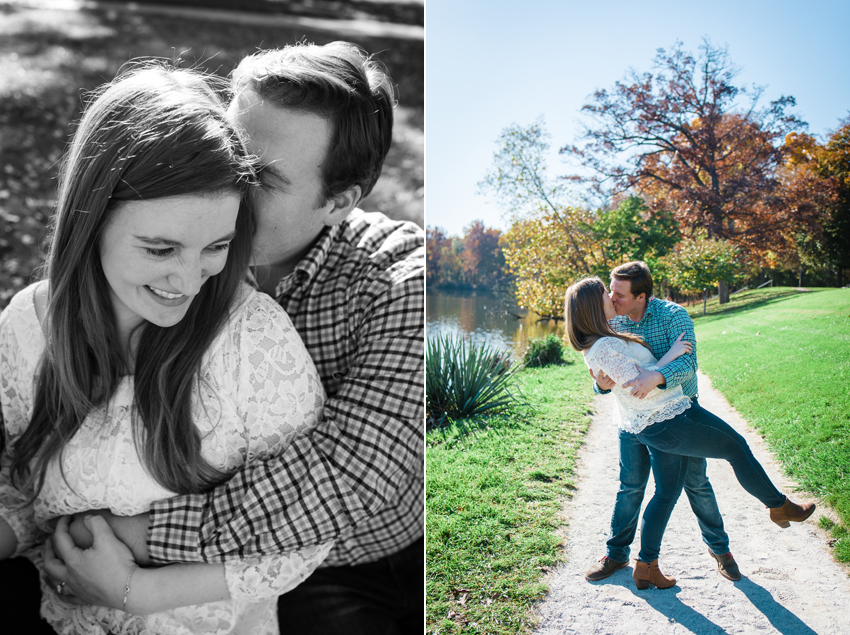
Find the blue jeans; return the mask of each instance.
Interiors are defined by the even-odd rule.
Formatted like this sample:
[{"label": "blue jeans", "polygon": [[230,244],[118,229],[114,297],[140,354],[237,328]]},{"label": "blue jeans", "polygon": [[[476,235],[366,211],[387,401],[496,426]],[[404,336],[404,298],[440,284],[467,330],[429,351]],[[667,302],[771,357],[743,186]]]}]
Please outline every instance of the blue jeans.
[{"label": "blue jeans", "polygon": [[668,453],[680,454],[688,457],[717,458],[727,460],[734,470],[737,480],[746,491],[770,508],[782,506],[786,498],[773,484],[758,461],[756,460],[744,438],[725,422],[695,403],[689,409],[673,418],[651,425],[636,436],[639,441],[652,448]]},{"label": "blue jeans", "polygon": [[[638,519],[651,466],[648,448],[638,440],[636,435],[619,430],[620,470],[620,485],[611,519],[611,530],[607,543],[607,557],[620,562],[628,562],[630,553],[630,545],[634,540]],[[706,474],[706,461],[702,458],[690,458],[687,463],[684,487],[692,510],[697,518],[704,542],[714,554],[724,554],[729,552],[729,539],[724,529],[723,522],[712,487]],[[656,488],[659,481],[656,474]]]},{"label": "blue jeans", "polygon": [[679,455],[667,453],[648,447],[649,458],[655,482],[655,491],[644,511],[641,521],[641,547],[638,559],[649,564],[659,556],[662,539],[671,514],[680,495],[687,475],[690,458]]}]

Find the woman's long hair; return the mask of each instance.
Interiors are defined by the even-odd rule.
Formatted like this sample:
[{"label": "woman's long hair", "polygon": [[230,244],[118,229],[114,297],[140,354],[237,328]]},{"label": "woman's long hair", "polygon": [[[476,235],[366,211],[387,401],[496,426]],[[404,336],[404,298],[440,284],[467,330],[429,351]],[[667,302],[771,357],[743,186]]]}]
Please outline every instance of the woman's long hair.
[{"label": "woman's long hair", "polygon": [[639,336],[629,333],[621,333],[612,329],[605,316],[603,301],[601,295],[607,292],[604,283],[597,277],[589,277],[576,282],[567,289],[565,296],[565,331],[571,345],[577,351],[588,350],[600,337],[614,337],[629,342],[636,342],[651,350],[648,344]]},{"label": "woman's long hair", "polygon": [[[45,322],[46,346],[36,379],[34,409],[30,424],[13,448],[13,477],[33,488],[32,499],[43,487],[47,466],[63,449],[92,410],[107,403],[130,368],[118,337],[107,280],[100,265],[99,240],[111,212],[123,202],[189,195],[237,194],[245,201],[248,188],[255,183],[254,167],[207,76],[195,71],[147,63],[129,70],[94,92],[74,135],[61,170],[57,209],[51,221],[52,239],[46,265],[49,291]],[[179,323],[166,329],[143,321],[134,358],[133,436],[146,470],[165,488],[180,493],[197,492],[223,479],[221,474],[200,456],[201,437],[192,420],[192,389],[200,379],[201,359],[226,321],[249,262],[254,225],[251,211],[242,203],[237,216],[236,230],[223,271],[207,280]]]}]

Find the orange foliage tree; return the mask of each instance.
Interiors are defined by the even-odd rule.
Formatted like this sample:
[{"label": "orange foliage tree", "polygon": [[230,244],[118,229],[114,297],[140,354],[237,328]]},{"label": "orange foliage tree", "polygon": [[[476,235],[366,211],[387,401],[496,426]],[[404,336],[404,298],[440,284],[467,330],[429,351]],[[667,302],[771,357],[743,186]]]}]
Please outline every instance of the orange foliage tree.
[{"label": "orange foliage tree", "polygon": [[461,257],[462,265],[466,280],[477,288],[495,289],[509,278],[505,272],[506,263],[500,244],[501,233],[498,229],[486,227],[480,220],[476,220],[466,228],[463,239],[463,251]]},{"label": "orange foliage tree", "polygon": [[841,286],[844,274],[850,267],[850,169],[850,120],[830,135],[826,143],[821,144],[811,136],[792,134],[786,137],[786,163],[783,170],[784,183],[788,201],[799,213],[815,220],[801,227],[796,237],[800,265],[828,269],[836,273],[836,285]]},{"label": "orange foliage tree", "polygon": [[[574,176],[605,194],[637,190],[647,198],[651,210],[665,209],[673,214],[685,236],[695,237],[702,231],[708,239],[722,239],[743,248],[754,260],[780,247],[775,240],[801,221],[783,200],[775,170],[782,164],[784,136],[804,125],[789,109],[795,105],[794,97],[781,97],[759,110],[762,88],[749,90],[733,85],[738,70],[732,65],[726,49],[714,47],[706,39],[695,58],[678,41],[669,53],[660,48],[654,62],[658,74],[631,72],[623,82],[616,82],[613,89],[596,91],[582,110],[592,116],[595,123],[585,129],[582,144],[563,147],[560,152],[593,169],[593,176]],[[721,301],[725,300],[725,285],[721,285]]]}]

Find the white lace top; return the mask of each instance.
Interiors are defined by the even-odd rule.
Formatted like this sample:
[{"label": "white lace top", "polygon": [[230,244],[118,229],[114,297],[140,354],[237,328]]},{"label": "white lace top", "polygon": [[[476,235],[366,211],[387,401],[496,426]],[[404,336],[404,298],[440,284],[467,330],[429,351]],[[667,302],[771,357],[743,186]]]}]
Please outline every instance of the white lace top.
[{"label": "white lace top", "polygon": [[648,370],[657,370],[657,360],[647,348],[635,342],[629,342],[613,337],[604,337],[597,340],[584,357],[586,365],[596,374],[601,370],[618,384],[611,389],[616,398],[615,421],[619,427],[625,431],[637,434],[651,424],[669,419],[683,412],[691,406],[690,398],[684,395],[680,386],[667,390],[654,389],[642,399],[632,396],[629,389],[623,389],[621,385],[639,376],[638,365]]},{"label": "white lace top", "polygon": [[[217,469],[231,473],[244,463],[279,454],[295,435],[313,428],[321,416],[325,395],[317,371],[286,313],[270,298],[246,286],[232,316],[203,359],[201,387],[194,396],[195,424],[203,435],[202,454]],[[64,449],[63,463],[67,484],[61,475],[57,460],[49,467],[44,486],[34,504],[23,511],[13,511],[22,494],[10,484],[8,462],[4,452],[0,486],[0,515],[10,524],[18,539],[18,553],[24,553],[43,572],[41,548],[48,519],[92,509],[107,508],[117,515],[133,515],[147,511],[152,502],[175,495],[158,484],[145,470],[134,445],[130,417],[133,394],[133,377],[126,377],[108,406],[94,410]],[[122,633],[169,635],[196,633],[278,634],[276,598],[305,579],[319,565],[331,549],[332,542],[284,554],[231,561],[224,564],[227,584],[232,599],[139,617],[103,607],[75,607],[42,581],[42,614],[59,634]],[[8,448],[28,425],[33,409],[33,379],[45,344],[34,306],[35,289],[42,281],[19,292],[0,316],[0,398]]]}]

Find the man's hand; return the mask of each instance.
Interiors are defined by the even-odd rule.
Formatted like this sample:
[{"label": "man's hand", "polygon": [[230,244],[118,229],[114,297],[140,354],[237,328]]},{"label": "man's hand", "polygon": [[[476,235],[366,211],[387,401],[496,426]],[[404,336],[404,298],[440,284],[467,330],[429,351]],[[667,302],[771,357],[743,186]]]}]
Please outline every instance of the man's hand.
[{"label": "man's hand", "polygon": [[44,545],[44,564],[45,570],[54,588],[60,585],[63,600],[72,603],[104,606],[115,609],[123,609],[124,584],[135,563],[131,552],[114,534],[106,521],[100,516],[86,516],[83,521],[86,529],[92,537],[92,548],[83,550],[76,547],[68,529],[69,517],[60,518],[53,535]]},{"label": "man's hand", "polygon": [[601,390],[610,390],[616,385],[615,381],[608,376],[600,370],[598,376],[594,375],[593,371],[589,369],[590,374]]},{"label": "man's hand", "polygon": [[642,368],[638,377],[623,384],[623,388],[631,388],[631,394],[637,398],[642,399],[655,388],[666,386],[666,381],[661,373],[657,371],[648,371]]},{"label": "man's hand", "polygon": [[104,519],[108,524],[115,536],[129,548],[133,555],[135,562],[143,566],[148,566],[152,564],[147,549],[147,538],[149,522],[149,513],[132,516],[117,516],[106,510],[92,510],[69,517],[69,533],[76,547],[80,549],[89,549],[92,544],[92,535],[83,520],[85,516],[98,516]]}]

